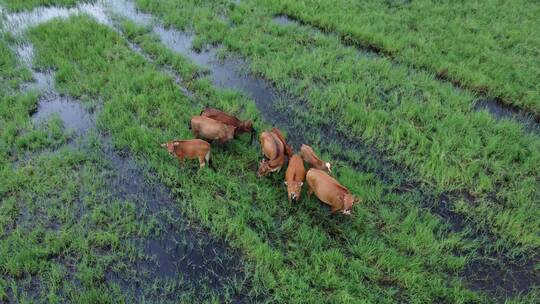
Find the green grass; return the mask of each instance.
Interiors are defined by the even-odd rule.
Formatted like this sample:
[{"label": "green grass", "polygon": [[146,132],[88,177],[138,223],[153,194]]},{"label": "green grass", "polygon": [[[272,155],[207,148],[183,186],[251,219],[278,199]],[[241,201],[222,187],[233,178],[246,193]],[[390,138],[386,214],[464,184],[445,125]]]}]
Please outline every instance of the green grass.
[{"label": "green grass", "polygon": [[[219,294],[203,281],[194,286],[181,278],[172,283],[151,272],[154,263],[144,250],[146,239],[160,240],[162,232],[171,227],[179,232],[186,228],[162,208],[154,215],[132,195],[125,199],[109,184],[115,181],[117,173],[105,151],[107,143],[99,133],[90,130],[82,138],[64,127],[62,118],[55,114],[38,124],[31,116],[38,110],[39,92],[21,92],[23,81],[32,80],[31,73],[18,62],[3,35],[0,44],[2,48],[0,76],[6,86],[0,86],[0,303],[132,303],[138,301],[201,302],[205,300],[221,301],[228,299],[231,288],[242,289],[241,283],[231,282],[231,287],[220,285]],[[199,243],[207,242],[209,238],[200,238]],[[140,262],[150,266],[141,269]],[[96,105],[94,100],[86,98],[89,103]]]},{"label": "green grass", "polygon": [[[37,108],[38,96],[36,92],[16,93],[23,81],[31,79],[30,72],[18,64],[14,54],[7,46],[6,40],[2,39],[0,45],[2,49],[0,76],[4,85],[0,89],[0,182],[0,302],[54,302],[65,301],[83,303],[121,303],[125,297],[114,284],[104,284],[105,269],[122,261],[127,255],[127,249],[123,249],[120,242],[138,231],[144,231],[134,219],[134,207],[128,202],[110,202],[103,195],[104,181],[98,177],[101,160],[90,155],[62,147],[71,139],[70,133],[65,130],[61,119],[53,117],[42,124],[33,123],[30,116]],[[106,208],[110,210],[104,213],[103,222],[111,226],[99,225],[92,216],[95,211]]]},{"label": "green grass", "polygon": [[411,1],[363,1],[309,0],[305,1],[283,0],[281,1],[269,1],[276,13],[287,14],[327,31],[336,32],[345,39],[366,46],[373,46],[401,61],[425,68],[463,86],[478,92],[500,97],[508,103],[540,115],[540,86],[537,80],[540,76],[540,65],[537,59],[540,46],[540,6],[537,2],[521,1],[502,2],[495,0],[477,2],[465,1],[435,1],[431,0]]},{"label": "green grass", "polygon": [[[59,116],[37,125],[30,117],[37,110],[37,92],[20,93],[22,83],[32,78],[18,63],[8,44],[18,42],[17,37],[0,36],[0,224],[0,302],[58,302],[107,303],[145,301],[228,303],[240,295],[248,302],[324,303],[491,303],[505,300],[509,303],[538,303],[538,285],[529,292],[508,298],[471,291],[462,273],[472,261],[491,259],[491,253],[506,255],[510,260],[525,256],[534,261],[540,243],[538,218],[540,143],[537,136],[527,135],[516,122],[497,120],[471,109],[475,96],[434,80],[433,75],[405,65],[408,59],[396,53],[400,65],[385,58],[359,57],[355,50],[344,46],[341,39],[304,26],[274,24],[272,17],[284,13],[293,15],[302,2],[247,0],[236,5],[229,1],[136,1],[139,6],[160,16],[167,25],[195,32],[194,48],[222,44],[221,54],[243,56],[252,72],[265,78],[294,99],[280,101],[275,107],[296,117],[291,122],[314,146],[321,142],[318,130],[330,122],[342,133],[373,148],[372,152],[343,150],[337,143],[325,148],[324,158],[335,160],[336,177],[364,202],[354,207],[354,217],[332,216],[314,197],[292,206],[288,203],[281,175],[260,179],[254,174],[261,155],[258,145],[251,145],[246,135],[223,147],[214,147],[213,156],[217,171],[199,170],[193,161],[181,165],[157,145],[172,138],[192,138],[186,123],[207,104],[254,120],[257,131],[269,127],[252,100],[236,91],[216,89],[201,67],[168,49],[148,30],[130,22],[121,22],[122,35],[84,16],[50,21],[28,31],[36,52],[35,68],[54,70],[57,90],[98,108],[98,133],[91,132],[82,139],[65,129]],[[192,285],[180,272],[176,278],[155,278],[136,266],[147,259],[142,251],[144,241],[172,230],[182,233],[184,228],[174,217],[185,217],[202,225],[241,251],[245,276],[236,276],[217,290],[202,280]],[[165,211],[153,212],[133,200],[118,198],[109,184],[114,171],[105,154],[101,132],[111,139],[117,153],[134,160],[175,194]],[[466,219],[464,229],[454,232],[424,205],[442,193],[449,194],[449,204]],[[298,18],[317,26],[342,33],[317,18],[351,14],[336,5],[323,12],[304,10]],[[186,96],[165,69],[176,72],[193,96]],[[129,49],[127,39],[141,47],[151,60],[147,60]],[[377,159],[379,153],[396,165],[386,166]],[[359,162],[366,170],[357,172],[348,165]],[[139,289],[126,288],[125,283],[138,285]],[[419,189],[404,189],[411,184]]]},{"label": "green grass", "polygon": [[[189,64],[182,68],[183,59],[174,56],[155,43],[152,37],[137,34],[139,29],[125,25],[129,37],[139,36],[146,49],[164,64],[176,65],[187,80],[186,84],[196,94],[192,97],[183,96],[171,78],[129,50],[124,40],[111,30],[84,17],[76,17],[66,21],[53,21],[30,31],[37,53],[36,64],[41,68],[57,68],[59,90],[70,95],[98,98],[104,101],[99,120],[100,127],[110,134],[116,148],[129,151],[132,156],[146,163],[181,199],[183,210],[217,234],[225,236],[234,247],[241,248],[247,262],[245,266],[250,278],[250,297],[267,297],[271,301],[294,303],[321,302],[335,303],[355,301],[384,302],[404,301],[409,302],[481,302],[483,297],[465,288],[453,274],[464,267],[466,257],[455,253],[469,250],[471,245],[464,242],[459,235],[449,234],[438,219],[415,206],[414,197],[393,193],[372,174],[356,172],[344,167],[338,169],[339,179],[367,202],[355,208],[356,217],[331,216],[315,199],[306,200],[299,206],[289,206],[280,178],[257,179],[254,169],[260,156],[257,148],[248,144],[247,136],[223,148],[216,147],[213,155],[218,171],[196,170],[196,164],[188,163],[181,166],[156,144],[170,139],[191,137],[185,123],[206,104],[225,108],[245,118],[258,115],[253,102],[233,91],[217,91],[207,79],[190,78],[196,69]],[[258,118],[255,123],[260,130],[265,124]]]},{"label": "green grass", "polygon": [[[538,137],[526,134],[518,123],[507,121],[497,121],[484,112],[476,112],[471,108],[475,97],[434,79],[432,75],[410,68],[406,65],[397,65],[388,59],[359,56],[354,48],[345,47],[339,38],[322,34],[309,28],[295,25],[281,26],[273,22],[272,17],[279,13],[279,6],[270,5],[268,1],[242,1],[237,7],[228,1],[209,1],[203,2],[170,0],[158,2],[137,0],[139,7],[161,16],[164,23],[182,29],[192,29],[196,34],[196,46],[221,43],[232,52],[248,59],[252,71],[272,81],[277,87],[302,100],[307,107],[307,117],[316,127],[318,120],[339,122],[336,127],[352,138],[371,144],[397,163],[403,165],[416,175],[418,181],[436,193],[450,193],[458,201],[462,199],[461,193],[466,193],[474,200],[467,204],[456,204],[456,208],[478,227],[494,233],[498,239],[491,247],[496,251],[505,251],[513,256],[533,254],[540,245],[538,203],[540,196],[537,167],[540,163],[540,141]],[[229,28],[227,17],[235,24]]]},{"label": "green grass", "polygon": [[17,89],[23,82],[31,79],[31,73],[27,70],[21,69],[17,66],[17,62],[13,54],[9,48],[3,33],[0,32],[0,70],[2,71],[0,74],[0,98],[11,92]]},{"label": "green grass", "polygon": [[73,7],[82,2],[92,2],[95,0],[0,0],[0,4],[10,12],[18,12],[32,9],[38,7],[56,6],[67,7]]}]

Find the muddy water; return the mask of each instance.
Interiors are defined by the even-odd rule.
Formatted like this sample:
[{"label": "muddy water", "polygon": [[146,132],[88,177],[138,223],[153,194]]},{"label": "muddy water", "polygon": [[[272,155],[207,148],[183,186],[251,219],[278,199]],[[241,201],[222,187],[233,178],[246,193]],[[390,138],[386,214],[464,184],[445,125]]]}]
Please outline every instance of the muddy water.
[{"label": "muddy water", "polygon": [[[171,193],[169,189],[155,180],[129,157],[121,157],[112,147],[111,141],[100,134],[96,127],[96,112],[92,113],[78,101],[58,93],[54,85],[54,72],[32,70],[33,46],[26,42],[17,46],[15,50],[22,63],[28,66],[32,72],[35,81],[23,85],[23,90],[31,90],[39,92],[38,108],[32,118],[37,125],[46,121],[54,115],[59,116],[67,129],[74,131],[76,139],[84,138],[90,130],[100,138],[102,148],[102,157],[110,167],[108,182],[109,189],[115,198],[134,202],[143,218],[156,217],[160,234],[149,238],[134,240],[143,250],[146,257],[133,265],[146,282],[152,282],[156,280],[176,279],[180,276],[195,289],[203,289],[203,285],[214,290],[219,294],[229,280],[241,279],[242,269],[238,253],[233,252],[224,241],[213,238],[205,231],[198,229],[183,216],[175,205],[177,200]],[[66,17],[82,13],[88,13],[103,24],[112,25],[101,5],[83,5],[74,9],[50,8],[37,9],[29,13],[22,13],[8,16],[10,28],[13,32],[19,34],[25,29],[56,17]],[[133,290],[138,295],[146,294],[141,287],[127,278],[109,273],[109,278],[121,284],[124,288]],[[177,296],[185,290],[175,290]]]},{"label": "muddy water", "polygon": [[95,117],[94,113],[90,113],[81,103],[67,96],[63,96],[58,93],[54,86],[54,73],[51,71],[38,71],[31,68],[34,51],[32,45],[28,43],[24,43],[17,46],[15,50],[18,57],[25,65],[29,67],[33,75],[34,81],[23,85],[22,89],[27,91],[31,90],[39,92],[38,108],[32,117],[34,123],[39,125],[49,120],[53,115],[59,117],[62,121],[65,128],[79,136],[85,135],[89,129],[95,129]]}]

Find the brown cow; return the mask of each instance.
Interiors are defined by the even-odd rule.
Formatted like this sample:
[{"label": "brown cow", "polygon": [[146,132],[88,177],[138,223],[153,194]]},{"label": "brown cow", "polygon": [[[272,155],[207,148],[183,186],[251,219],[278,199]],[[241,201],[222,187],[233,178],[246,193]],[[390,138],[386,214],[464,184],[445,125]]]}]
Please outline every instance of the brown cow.
[{"label": "brown cow", "polygon": [[325,172],[318,169],[312,168],[308,170],[306,178],[308,185],[308,197],[313,193],[323,202],[331,206],[331,212],[334,213],[339,210],[344,214],[350,215],[353,204],[359,200],[350,193],[350,191]]},{"label": "brown cow", "polygon": [[161,145],[161,147],[166,147],[168,151],[171,155],[176,155],[181,162],[186,158],[193,159],[198,158],[201,168],[205,166],[207,162],[211,168],[212,165],[210,156],[211,150],[211,145],[207,142],[203,140],[199,139],[193,139],[191,140],[174,140]]},{"label": "brown cow", "polygon": [[235,135],[239,135],[245,133],[251,133],[251,140],[252,142],[255,132],[252,120],[242,121],[236,117],[217,109],[208,107],[201,112],[200,116],[204,116],[221,122],[228,125],[235,127]]},{"label": "brown cow", "polygon": [[194,135],[197,137],[202,137],[209,140],[218,140],[222,144],[233,139],[235,132],[235,128],[233,127],[207,117],[201,116],[193,116],[191,120],[190,126]]},{"label": "brown cow", "polygon": [[286,157],[284,151],[284,146],[282,141],[278,138],[276,134],[272,132],[265,131],[260,134],[260,142],[263,152],[263,153],[268,160],[264,159],[260,162],[258,172],[258,177],[264,176],[272,172],[279,172],[285,163]]},{"label": "brown cow", "polygon": [[285,175],[285,182],[284,182],[287,187],[287,191],[289,203],[293,200],[298,201],[300,200],[301,190],[304,183],[305,176],[305,172],[304,163],[302,159],[298,154],[294,154],[290,159],[288,165]]},{"label": "brown cow", "polygon": [[285,149],[285,153],[288,157],[292,157],[293,153],[292,147],[289,145],[287,143],[283,135],[279,129],[274,127],[273,127],[271,131],[271,132],[275,134],[283,144],[283,145]]},{"label": "brown cow", "polygon": [[331,173],[331,166],[329,162],[324,162],[315,154],[314,150],[310,146],[303,144],[301,147],[300,152],[303,158],[311,167]]}]

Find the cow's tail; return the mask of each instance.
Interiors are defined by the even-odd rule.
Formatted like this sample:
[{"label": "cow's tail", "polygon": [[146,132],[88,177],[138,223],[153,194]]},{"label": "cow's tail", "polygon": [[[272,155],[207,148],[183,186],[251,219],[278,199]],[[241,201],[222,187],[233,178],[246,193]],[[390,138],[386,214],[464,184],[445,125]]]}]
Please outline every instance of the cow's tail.
[{"label": "cow's tail", "polygon": [[192,129],[191,121],[187,123],[189,131],[190,130]]}]

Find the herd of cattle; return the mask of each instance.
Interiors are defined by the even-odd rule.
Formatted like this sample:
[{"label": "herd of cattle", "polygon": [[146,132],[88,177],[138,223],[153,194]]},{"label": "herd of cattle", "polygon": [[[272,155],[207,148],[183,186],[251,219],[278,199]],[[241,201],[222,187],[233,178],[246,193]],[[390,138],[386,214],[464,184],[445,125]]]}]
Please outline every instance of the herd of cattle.
[{"label": "herd of cattle", "polygon": [[[279,129],[273,128],[269,131],[265,131],[260,134],[260,144],[265,158],[259,163],[258,176],[261,177],[274,172],[279,172],[288,160],[288,165],[285,175],[285,183],[289,201],[299,201],[304,180],[307,180],[308,188],[307,193],[309,197],[313,192],[323,202],[331,206],[331,212],[334,213],[339,210],[344,214],[350,214],[353,204],[358,201],[351,192],[331,176],[331,167],[330,163],[322,161],[309,145],[302,144],[299,154],[293,154],[293,149],[286,141]],[[251,133],[251,141],[256,133],[251,120],[242,121],[231,115],[212,108],[207,108],[198,116],[192,117],[190,127],[195,137],[202,138],[211,141],[217,141],[222,144],[226,143],[242,133]],[[167,148],[168,152],[177,156],[180,161],[186,158],[199,160],[200,167],[204,167],[206,163],[212,168],[210,155],[212,146],[207,141],[199,139],[175,140],[160,145]],[[311,167],[306,174],[304,161]]]}]

